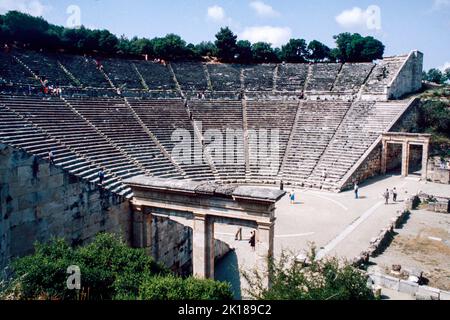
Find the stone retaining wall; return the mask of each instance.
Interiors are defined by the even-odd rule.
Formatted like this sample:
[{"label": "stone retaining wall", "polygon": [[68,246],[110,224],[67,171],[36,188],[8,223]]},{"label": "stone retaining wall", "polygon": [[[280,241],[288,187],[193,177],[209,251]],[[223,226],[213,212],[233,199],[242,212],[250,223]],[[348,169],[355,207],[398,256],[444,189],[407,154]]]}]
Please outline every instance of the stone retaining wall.
[{"label": "stone retaining wall", "polygon": [[12,258],[26,255],[33,252],[33,245],[36,241],[45,242],[54,237],[63,237],[73,245],[82,245],[88,243],[100,232],[120,234],[126,242],[130,241],[131,234],[130,223],[131,217],[129,203],[126,199],[68,173],[44,160],[0,143],[0,267],[5,267]]}]

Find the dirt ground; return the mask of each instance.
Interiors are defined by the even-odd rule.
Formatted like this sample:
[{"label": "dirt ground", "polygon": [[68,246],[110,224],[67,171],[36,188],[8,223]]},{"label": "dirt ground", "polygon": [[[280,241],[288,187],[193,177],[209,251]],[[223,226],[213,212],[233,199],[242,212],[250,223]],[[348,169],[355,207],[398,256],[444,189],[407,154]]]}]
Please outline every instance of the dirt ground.
[{"label": "dirt ground", "polygon": [[413,212],[408,220],[401,229],[397,230],[398,233],[390,245],[380,256],[370,259],[377,265],[370,268],[377,268],[389,275],[393,264],[397,264],[402,266],[402,270],[409,269],[418,269],[424,271],[424,277],[429,280],[428,286],[450,291],[450,215],[419,210]]}]

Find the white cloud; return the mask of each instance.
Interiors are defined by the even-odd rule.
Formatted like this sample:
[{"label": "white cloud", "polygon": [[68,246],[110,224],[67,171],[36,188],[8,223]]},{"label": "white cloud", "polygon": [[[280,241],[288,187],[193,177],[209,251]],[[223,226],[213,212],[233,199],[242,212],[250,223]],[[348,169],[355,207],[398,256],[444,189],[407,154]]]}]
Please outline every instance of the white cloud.
[{"label": "white cloud", "polygon": [[290,28],[286,27],[259,26],[258,26],[253,27],[249,27],[245,28],[243,32],[239,36],[239,38],[250,41],[251,43],[260,42],[266,42],[270,43],[276,47],[278,47],[288,42],[292,35],[292,32]]},{"label": "white cloud", "polygon": [[35,16],[41,16],[51,8],[48,6],[43,4],[38,0],[0,0],[0,13],[5,13],[9,11],[14,10],[29,14]]},{"label": "white cloud", "polygon": [[440,67],[439,66],[439,70],[444,71],[450,68],[450,61],[445,63],[444,64],[444,65]]},{"label": "white cloud", "polygon": [[440,10],[445,8],[450,7],[450,0],[434,0],[432,8],[432,11],[435,11]]},{"label": "white cloud", "polygon": [[255,11],[258,16],[265,17],[276,17],[280,16],[280,13],[273,9],[272,6],[268,5],[261,1],[253,1],[248,5]]},{"label": "white cloud", "polygon": [[379,7],[373,5],[364,10],[358,7],[355,7],[351,9],[345,10],[335,17],[336,21],[341,27],[348,28],[357,28],[372,29],[381,30],[381,11]]},{"label": "white cloud", "polygon": [[207,11],[207,18],[210,20],[217,22],[224,22],[226,19],[226,15],[225,10],[221,7],[217,5],[215,5],[213,6],[208,8]]}]

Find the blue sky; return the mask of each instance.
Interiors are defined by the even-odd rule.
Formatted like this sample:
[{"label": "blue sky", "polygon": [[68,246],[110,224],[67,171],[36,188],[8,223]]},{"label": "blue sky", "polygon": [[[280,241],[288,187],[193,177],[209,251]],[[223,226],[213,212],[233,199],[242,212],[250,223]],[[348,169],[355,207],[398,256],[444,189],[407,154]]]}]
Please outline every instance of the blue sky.
[{"label": "blue sky", "polygon": [[313,1],[295,0],[175,0],[168,1],[140,0],[0,0],[0,14],[12,9],[43,16],[49,21],[61,25],[79,23],[92,28],[105,28],[118,35],[149,37],[162,36],[168,33],[177,33],[189,42],[197,43],[203,40],[214,40],[214,35],[221,26],[229,25],[240,38],[255,41],[268,41],[277,46],[292,37],[310,40],[316,39],[333,47],[333,35],[346,31],[372,35],[384,42],[386,46],[385,56],[406,53],[415,48],[425,53],[425,68],[450,66],[450,0],[379,0],[365,1],[343,0],[317,0]]}]

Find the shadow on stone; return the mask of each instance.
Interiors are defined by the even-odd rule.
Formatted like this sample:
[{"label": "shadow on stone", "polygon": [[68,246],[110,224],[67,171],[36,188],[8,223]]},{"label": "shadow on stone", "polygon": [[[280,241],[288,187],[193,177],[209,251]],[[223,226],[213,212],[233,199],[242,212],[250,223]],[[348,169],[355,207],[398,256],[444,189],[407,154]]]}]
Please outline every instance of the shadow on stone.
[{"label": "shadow on stone", "polygon": [[216,263],[215,268],[215,280],[222,281],[226,281],[230,283],[232,287],[232,290],[234,295],[233,299],[239,300],[242,298],[241,285],[240,275],[237,255],[235,251],[232,250]]}]

